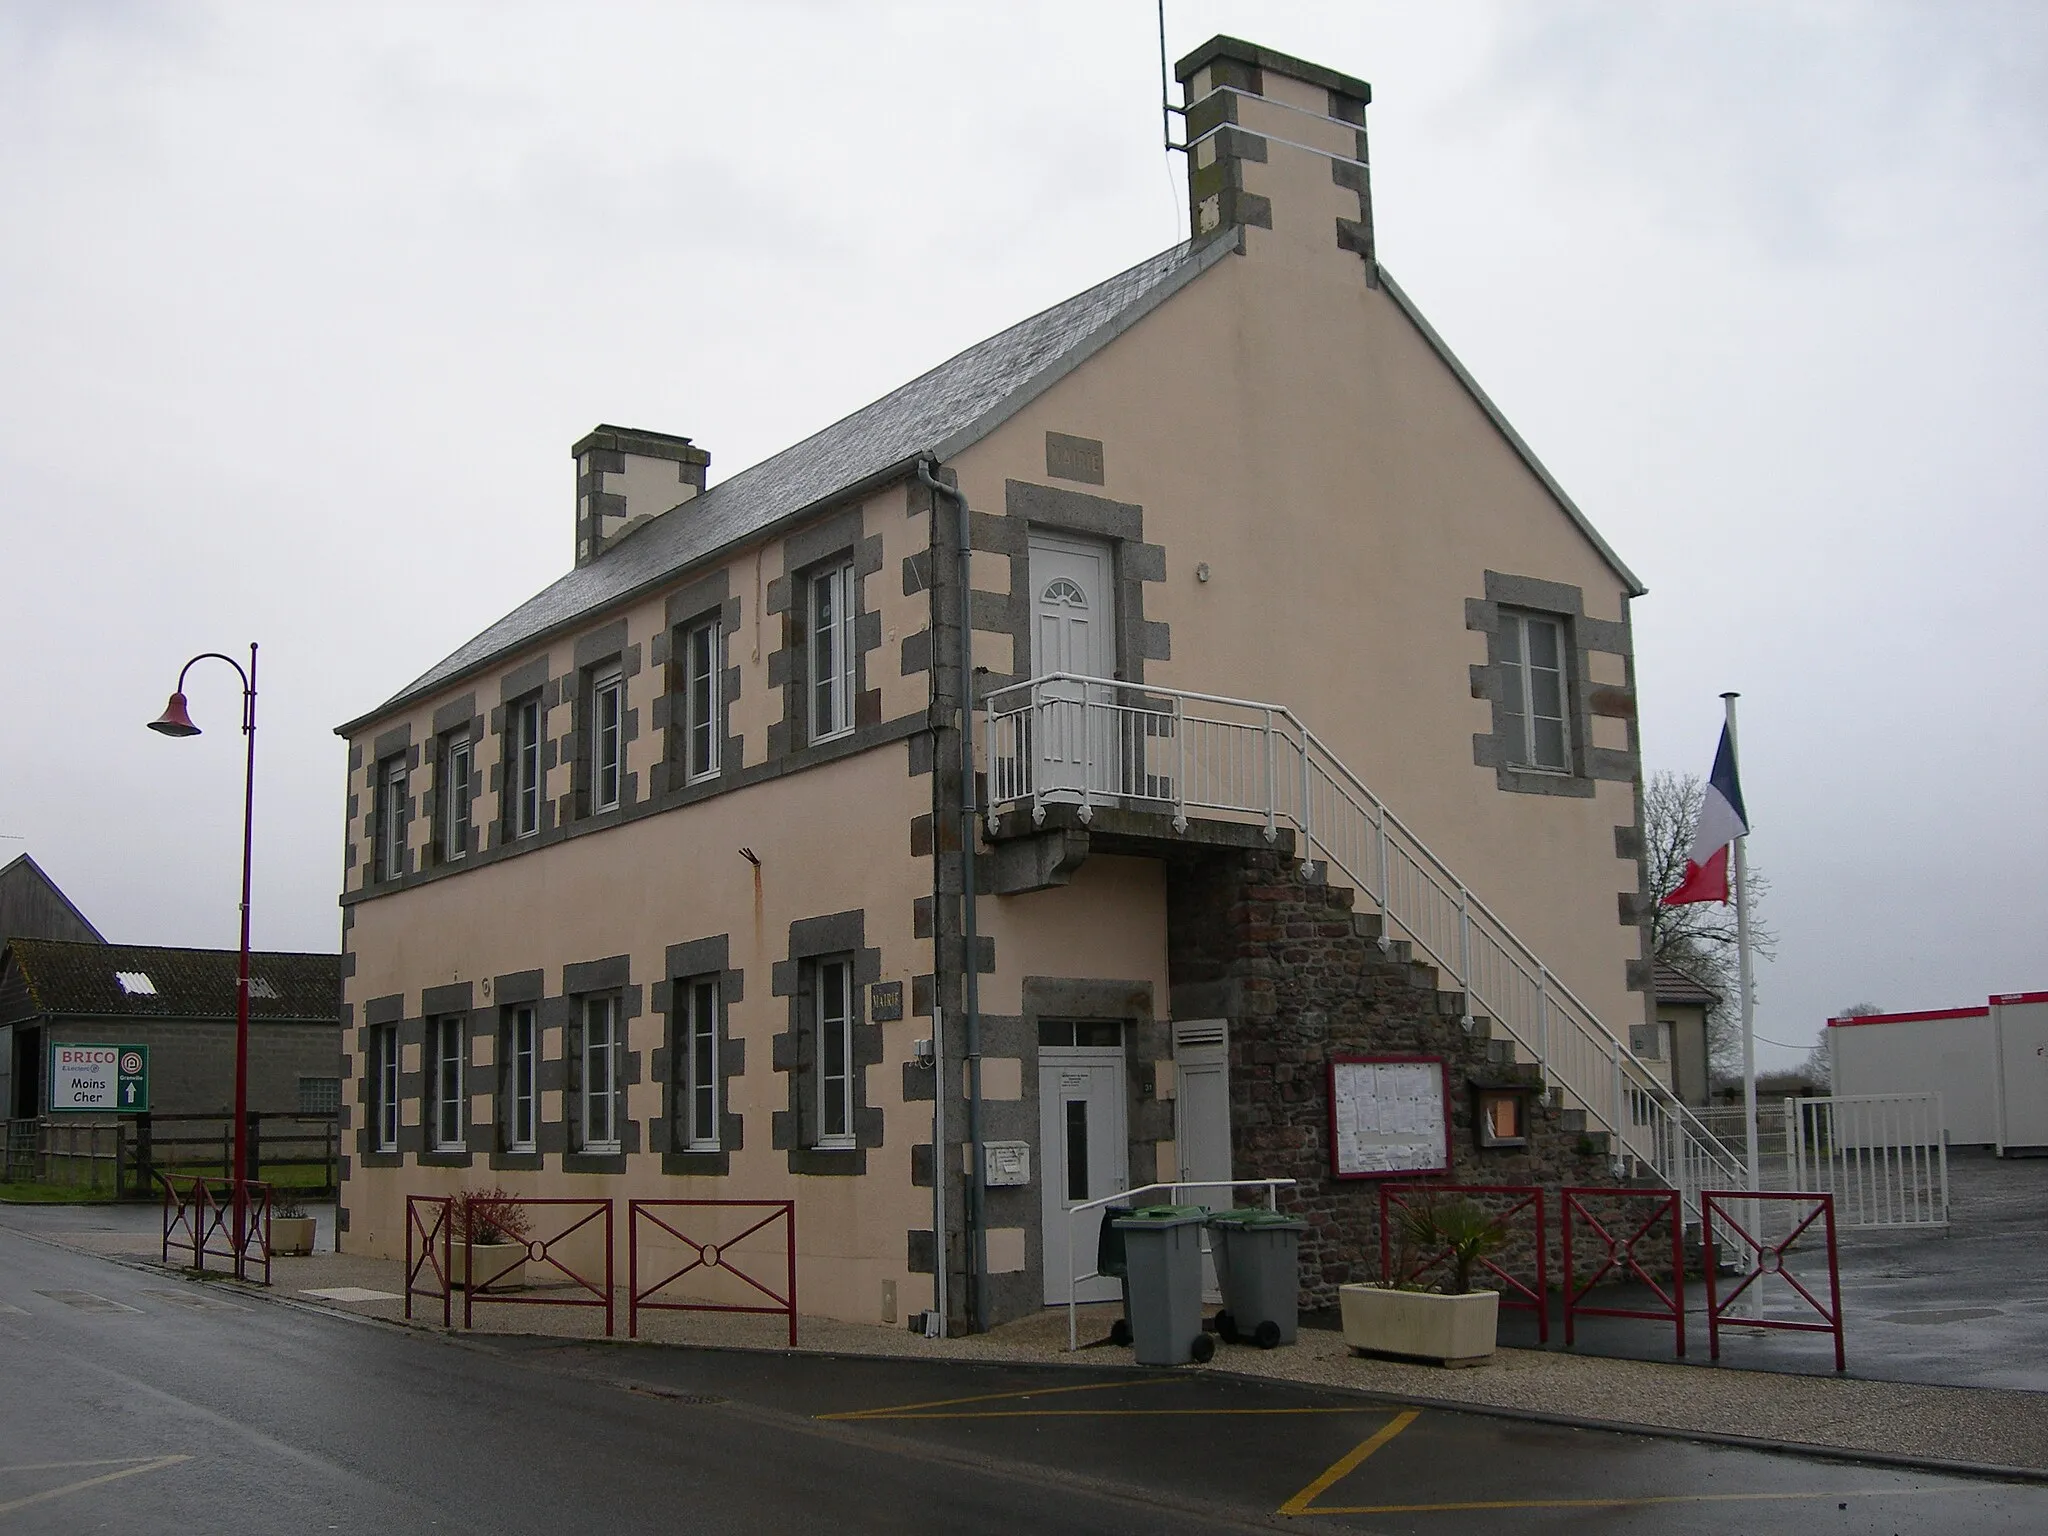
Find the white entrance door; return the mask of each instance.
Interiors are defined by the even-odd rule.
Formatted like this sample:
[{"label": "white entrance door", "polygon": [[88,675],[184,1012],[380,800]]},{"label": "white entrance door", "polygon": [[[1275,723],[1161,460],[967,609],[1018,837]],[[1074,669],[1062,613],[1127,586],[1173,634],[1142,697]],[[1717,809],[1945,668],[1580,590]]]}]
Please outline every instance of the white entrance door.
[{"label": "white entrance door", "polygon": [[[1095,541],[1033,533],[1030,544],[1029,564],[1033,609],[1032,672],[1035,677],[1060,672],[1103,678],[1114,675],[1116,658],[1110,546]],[[1047,799],[1072,802],[1083,798],[1084,785],[1092,799],[1118,794],[1119,778],[1118,734],[1108,709],[1087,710],[1084,704],[1107,705],[1114,701],[1111,688],[1063,683],[1045,689],[1034,725],[1037,784]]]},{"label": "white entrance door", "polygon": [[[1042,1244],[1046,1303],[1065,1304],[1071,1276],[1079,1269],[1092,1269],[1101,1222],[1099,1209],[1073,1219],[1067,1214],[1075,1205],[1129,1188],[1125,1111],[1125,1066],[1122,1047],[1041,1047],[1039,1073],[1041,1116],[1040,1156],[1044,1235]],[[1085,1281],[1074,1294],[1082,1301],[1119,1300],[1122,1290],[1114,1278]]]}]

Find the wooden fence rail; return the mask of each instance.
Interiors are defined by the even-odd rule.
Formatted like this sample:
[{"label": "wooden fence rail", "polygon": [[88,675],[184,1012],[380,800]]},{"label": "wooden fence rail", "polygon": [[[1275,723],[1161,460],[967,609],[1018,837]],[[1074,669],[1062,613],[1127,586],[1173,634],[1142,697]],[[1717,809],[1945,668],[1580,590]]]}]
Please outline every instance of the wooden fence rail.
[{"label": "wooden fence rail", "polygon": [[[214,1114],[147,1114],[97,1118],[50,1117],[0,1121],[0,1183],[34,1182],[135,1198],[158,1198],[164,1179],[176,1176],[227,1176],[232,1159],[233,1116]],[[283,1184],[307,1194],[333,1193],[338,1189],[340,1140],[337,1115],[250,1113],[247,1176]],[[282,1170],[313,1170],[316,1176],[304,1182],[278,1176]]]}]

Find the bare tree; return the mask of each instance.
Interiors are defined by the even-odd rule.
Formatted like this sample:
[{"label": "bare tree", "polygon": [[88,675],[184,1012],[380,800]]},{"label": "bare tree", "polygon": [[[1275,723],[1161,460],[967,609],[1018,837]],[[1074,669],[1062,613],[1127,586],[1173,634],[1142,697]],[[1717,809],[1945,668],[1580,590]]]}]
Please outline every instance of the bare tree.
[{"label": "bare tree", "polygon": [[[1732,903],[1694,903],[1673,907],[1661,906],[1661,897],[1678,886],[1684,877],[1688,854],[1704,800],[1704,784],[1698,776],[1659,771],[1645,787],[1644,832],[1649,889],[1658,904],[1651,908],[1651,948],[1654,958],[1674,966],[1722,996],[1707,1016],[1711,1076],[1728,1077],[1741,1070],[1739,975],[1736,914]],[[1750,860],[1747,882],[1752,954],[1768,962],[1776,956],[1777,934],[1760,918],[1762,903],[1770,882]]]}]

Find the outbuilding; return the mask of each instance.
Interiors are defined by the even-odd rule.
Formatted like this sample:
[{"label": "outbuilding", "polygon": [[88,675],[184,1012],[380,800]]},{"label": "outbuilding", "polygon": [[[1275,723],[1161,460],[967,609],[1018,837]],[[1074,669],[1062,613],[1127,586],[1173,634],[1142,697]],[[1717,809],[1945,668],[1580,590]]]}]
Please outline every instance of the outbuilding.
[{"label": "outbuilding", "polygon": [[2048,1151],[2048,990],[1994,995],[1981,1006],[1831,1018],[1827,1030],[1834,1093],[1845,1096],[1935,1092],[1941,1094],[1944,1130],[1950,1144],[1992,1146],[2002,1155]]}]

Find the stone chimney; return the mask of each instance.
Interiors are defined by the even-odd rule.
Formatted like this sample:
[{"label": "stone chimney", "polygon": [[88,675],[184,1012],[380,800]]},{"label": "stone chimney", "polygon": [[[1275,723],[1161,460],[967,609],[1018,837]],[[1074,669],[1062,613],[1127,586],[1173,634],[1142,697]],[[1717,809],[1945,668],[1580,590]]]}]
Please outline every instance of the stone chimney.
[{"label": "stone chimney", "polygon": [[693,445],[690,438],[601,424],[571,448],[577,467],[576,492],[575,565],[583,567],[632,531],[691,500],[704,489],[709,459],[708,452]]},{"label": "stone chimney", "polygon": [[1368,282],[1376,286],[1365,111],[1372,94],[1367,82],[1227,36],[1216,36],[1180,61],[1175,70],[1183,92],[1192,234],[1197,243],[1257,228],[1273,230],[1285,245],[1324,251],[1333,246],[1363,258]]}]

